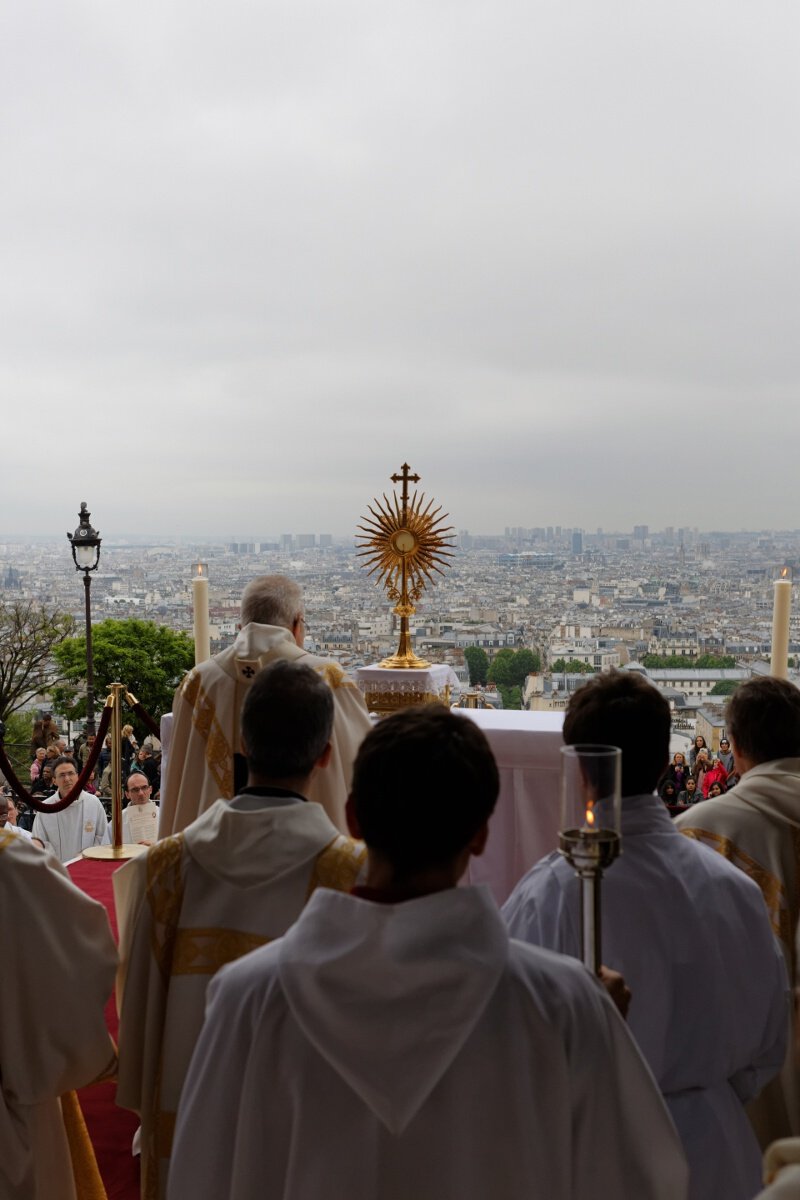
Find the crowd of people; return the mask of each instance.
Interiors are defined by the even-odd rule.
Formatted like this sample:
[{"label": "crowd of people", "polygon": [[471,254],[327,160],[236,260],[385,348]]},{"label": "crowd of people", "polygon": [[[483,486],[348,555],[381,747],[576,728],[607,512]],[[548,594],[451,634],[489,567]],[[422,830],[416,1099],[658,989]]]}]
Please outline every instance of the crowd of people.
[{"label": "crowd of people", "polygon": [[735,767],[729,739],[725,736],[720,740],[719,751],[714,755],[702,735],[696,735],[687,755],[677,751],[658,782],[657,790],[662,799],[670,808],[685,807],[723,794],[735,786],[739,778]]},{"label": "crowd of people", "polygon": [[[16,984],[0,1027],[0,1195],[25,1200],[76,1200],[58,1095],[99,1075],[113,1051],[102,1018],[115,965],[120,1024],[117,1102],[138,1114],[142,1196],[150,1200],[352,1197],[356,1200],[583,1200],[752,1200],[756,1196],[792,1196],[791,1168],[762,1193],[761,1153],[778,1139],[800,1138],[800,1080],[790,1024],[799,910],[800,691],[784,681],[758,678],[740,686],[728,705],[728,740],[713,757],[701,740],[669,763],[670,713],[663,696],[637,673],[611,671],[589,682],[571,697],[563,728],[567,744],[610,744],[622,748],[623,852],[603,884],[603,970],[596,980],[580,965],[579,882],[558,852],[529,867],[499,911],[488,889],[459,885],[470,859],[484,853],[501,780],[489,744],[470,716],[435,706],[403,710],[372,726],[360,695],[335,665],[304,652],[302,593],[293,581],[274,576],[257,579],[244,591],[241,632],[231,650],[191,670],[176,695],[174,737],[163,786],[160,824],[153,844],[114,874],[119,960],[103,909],[74,888],[58,860],[101,832],[102,803],[88,792],[59,814],[37,814],[31,838],[10,832],[0,804],[0,897],[15,911],[27,898],[31,921],[4,928],[0,949]],[[133,746],[125,786],[131,828],[141,829],[156,787]],[[84,746],[48,758],[49,744],[33,747],[32,780],[51,766],[59,796],[74,788]],[[678,794],[701,794],[675,822],[661,801],[666,783]],[[24,1077],[20,1044],[35,1039],[36,1079]],[[800,1142],[779,1141],[767,1160],[777,1170]]]}]

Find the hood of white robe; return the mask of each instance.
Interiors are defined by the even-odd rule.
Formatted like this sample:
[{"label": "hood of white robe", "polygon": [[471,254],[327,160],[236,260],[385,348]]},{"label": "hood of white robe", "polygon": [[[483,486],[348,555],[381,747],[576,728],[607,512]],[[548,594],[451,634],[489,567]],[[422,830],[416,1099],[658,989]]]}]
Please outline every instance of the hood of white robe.
[{"label": "hood of white robe", "polygon": [[284,627],[259,624],[253,622],[246,625],[240,629],[232,646],[214,659],[218,666],[236,679],[244,678],[246,682],[263,666],[276,659],[289,660],[302,656],[304,652],[296,643],[291,631]]},{"label": "hood of white robe", "polygon": [[776,813],[785,821],[796,828],[800,828],[800,758],[785,758],[760,764],[750,769],[728,795],[773,818]]},{"label": "hood of white robe", "polygon": [[386,906],[322,888],[315,892],[300,919],[281,941],[279,964],[280,979],[292,1013],[310,1042],[392,1133],[402,1133],[447,1070],[476,1025],[495,990],[508,956],[508,935],[488,887],[464,887]]},{"label": "hood of white robe", "polygon": [[238,808],[225,800],[218,800],[184,831],[185,846],[188,852],[208,874],[234,887],[245,888],[271,883],[313,859],[340,834],[319,804],[310,801],[270,807],[267,797],[259,807]]}]

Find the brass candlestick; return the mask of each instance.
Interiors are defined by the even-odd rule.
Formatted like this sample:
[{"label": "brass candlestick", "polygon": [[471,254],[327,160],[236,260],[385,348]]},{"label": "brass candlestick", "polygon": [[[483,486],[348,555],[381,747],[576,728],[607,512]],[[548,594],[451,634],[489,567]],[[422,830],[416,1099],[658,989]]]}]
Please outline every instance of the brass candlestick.
[{"label": "brass candlestick", "polygon": [[365,558],[370,574],[378,572],[378,582],[385,588],[388,598],[395,603],[394,613],[400,617],[400,640],[397,653],[379,664],[384,668],[424,669],[432,665],[417,657],[412,648],[408,620],[416,611],[415,605],[427,584],[434,584],[433,571],[443,574],[441,567],[452,554],[452,526],[443,526],[448,514],[440,516],[441,506],[432,510],[433,498],[423,507],[426,496],[415,491],[410,499],[408,485],[420,481],[420,475],[410,473],[409,464],[403,463],[400,474],[395,473],[390,478],[393,483],[403,483],[400,500],[394,490],[391,500],[383,493],[383,503],[376,498],[373,505],[368,506],[372,517],[364,517],[357,537],[362,547],[357,554]]}]

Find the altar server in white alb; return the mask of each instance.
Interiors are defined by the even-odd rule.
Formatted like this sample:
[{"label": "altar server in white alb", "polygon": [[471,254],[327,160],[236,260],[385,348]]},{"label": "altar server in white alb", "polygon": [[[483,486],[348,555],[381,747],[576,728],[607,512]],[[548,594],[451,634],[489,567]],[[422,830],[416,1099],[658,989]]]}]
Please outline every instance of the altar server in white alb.
[{"label": "altar server in white alb", "polygon": [[179,1109],[169,1200],[339,1200],[622,1200],[683,1200],[688,1175],[680,1145],[655,1084],[617,1012],[601,985],[574,961],[510,941],[488,888],[456,887],[472,854],[482,853],[498,791],[498,772],[486,739],[477,725],[443,709],[431,707],[395,713],[367,735],[356,761],[350,806],[352,832],[368,842],[368,881],[350,895],[319,889],[287,936],[223,970],[209,988],[209,1007]]},{"label": "altar server in white alb", "polygon": [[219,967],[284,934],[317,886],[348,889],[355,883],[366,857],[363,845],[339,834],[319,804],[306,800],[314,777],[328,768],[334,711],[334,694],[317,672],[304,664],[277,661],[258,674],[247,694],[241,720],[243,745],[249,772],[248,784],[233,801],[219,800],[181,834],[163,840],[114,874],[121,951],[118,1103],[140,1113],[142,1125],[142,1196],[149,1198],[165,1195],[174,1122],[185,1074],[203,1021],[207,986]]},{"label": "altar server in white alb", "polygon": [[[719,853],[760,887],[774,931],[780,941],[790,978],[797,985],[798,926],[800,922],[800,691],[792,681],[767,676],[750,679],[738,687],[727,703],[726,717],[740,780],[728,793],[696,806],[675,821],[681,832]],[[799,1031],[795,1014],[794,1035],[781,1075],[769,1084],[749,1111],[764,1150],[775,1139],[800,1135],[800,1066],[795,1044]]]},{"label": "altar server in white alb", "polygon": [[[93,794],[83,790],[67,808],[57,813],[38,812],[34,820],[32,832],[34,837],[40,840],[48,850],[52,850],[61,862],[67,862],[80,856],[83,850],[92,846],[109,844],[110,837],[108,821],[101,801]],[[58,789],[52,799],[55,804],[65,798],[75,786],[78,780],[78,773],[72,759],[62,756],[54,761],[54,779]]]},{"label": "altar server in white alb", "polygon": [[5,1200],[77,1200],[59,1096],[87,1084],[110,1069],[116,1056],[105,1024],[104,1007],[113,986],[116,952],[105,909],[78,890],[55,858],[5,828],[0,831],[0,958],[3,983],[0,1028],[0,1196]]},{"label": "altar server in white alb", "polygon": [[[597,677],[573,694],[563,726],[566,743],[612,744],[622,749],[622,855],[605,873],[602,885],[603,962],[624,975],[633,995],[627,1022],[664,1094],[690,1162],[692,1200],[750,1200],[760,1185],[760,1149],[743,1106],[780,1070],[785,1050],[789,1013],[787,976],[759,888],[719,856],[679,834],[661,800],[652,792],[668,760],[671,717],[667,701],[645,678],[633,672],[608,672]],[[502,910],[511,935],[529,942],[580,957],[580,885],[567,861],[555,852],[536,865],[518,884]]]},{"label": "altar server in white alb", "polygon": [[316,670],[330,686],[335,701],[331,759],[328,769],[313,781],[309,798],[320,803],[340,832],[347,832],[344,812],[356,750],[371,726],[363,697],[336,661],[311,655],[304,650],[305,622],[302,591],[298,584],[283,575],[259,576],[244,589],[241,610],[241,627],[233,646],[190,670],[175,695],[173,706],[173,728],[162,789],[159,835],[177,834],[219,798],[231,799],[235,795],[234,764],[240,745],[239,716],[245,695],[257,671],[275,660],[300,661]]}]

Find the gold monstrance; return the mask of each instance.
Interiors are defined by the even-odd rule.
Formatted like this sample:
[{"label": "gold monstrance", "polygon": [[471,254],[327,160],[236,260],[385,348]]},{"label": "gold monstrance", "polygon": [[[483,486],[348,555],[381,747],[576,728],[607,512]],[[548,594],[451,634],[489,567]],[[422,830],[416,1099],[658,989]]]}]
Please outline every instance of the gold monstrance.
[{"label": "gold monstrance", "polygon": [[400,617],[400,643],[396,654],[380,663],[381,668],[427,669],[431,664],[417,657],[411,647],[408,618],[416,612],[415,606],[427,583],[434,584],[433,571],[443,574],[441,568],[452,555],[450,538],[453,526],[442,526],[449,514],[440,515],[441,505],[431,511],[434,502],[433,498],[423,507],[426,495],[415,492],[409,501],[408,484],[420,481],[419,474],[410,474],[409,464],[403,463],[400,474],[393,474],[390,478],[393,483],[402,482],[400,501],[395,490],[390,499],[383,493],[383,504],[376,498],[373,505],[368,506],[372,517],[364,517],[356,538],[363,547],[357,554],[366,558],[369,574],[379,572],[378,581],[385,589],[390,600],[395,602],[394,613]]}]

